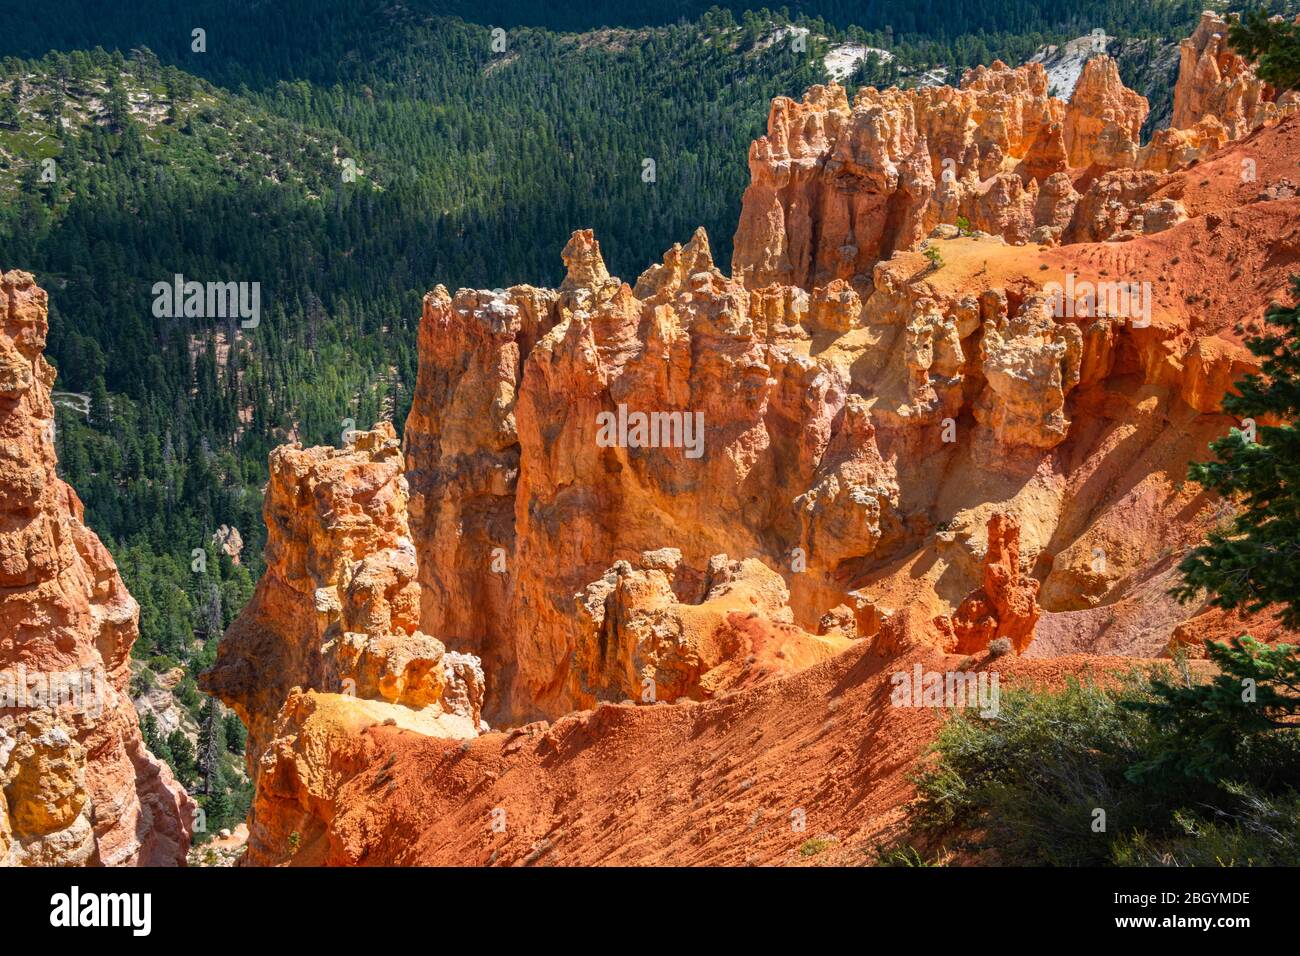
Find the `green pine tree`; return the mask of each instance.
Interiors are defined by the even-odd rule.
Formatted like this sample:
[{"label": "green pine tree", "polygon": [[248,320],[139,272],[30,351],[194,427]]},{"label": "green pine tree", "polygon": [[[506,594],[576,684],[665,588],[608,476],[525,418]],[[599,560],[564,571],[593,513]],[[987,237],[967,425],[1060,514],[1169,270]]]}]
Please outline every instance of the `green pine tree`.
[{"label": "green pine tree", "polygon": [[219,786],[212,789],[202,801],[206,813],[207,833],[212,834],[239,821],[238,814],[234,811],[233,802],[228,792],[224,786]]},{"label": "green pine tree", "polygon": [[1127,703],[1131,709],[1148,713],[1159,732],[1158,745],[1127,771],[1130,779],[1164,783],[1186,796],[1188,785],[1214,785],[1225,779],[1239,779],[1243,774],[1256,784],[1276,775],[1297,772],[1295,761],[1281,758],[1289,749],[1294,757],[1295,719],[1300,713],[1300,655],[1288,644],[1265,645],[1245,635],[1226,644],[1207,642],[1208,657],[1219,667],[1220,673],[1207,683],[1156,677],[1151,684],[1153,699]]},{"label": "green pine tree", "polygon": [[[1300,412],[1300,277],[1294,277],[1292,291],[1298,301],[1289,307],[1276,304],[1266,312],[1266,330],[1247,339],[1246,345],[1260,360],[1261,374],[1249,375],[1237,384],[1239,394],[1224,397],[1225,411],[1256,423],[1258,441],[1250,441],[1247,432],[1237,428],[1210,445],[1218,460],[1189,465],[1188,478],[1233,500],[1239,511],[1227,526],[1210,532],[1204,545],[1192,550],[1179,565],[1184,580],[1173,592],[1183,603],[1195,599],[1205,590],[1212,592],[1210,603],[1216,607],[1253,612],[1278,604],[1280,621],[1289,628],[1300,628],[1300,430],[1295,422]],[[1274,425],[1258,424],[1265,417],[1281,423]]]},{"label": "green pine tree", "polygon": [[224,717],[225,727],[225,737],[227,748],[231,754],[243,755],[247,737],[247,732],[238,716],[232,712],[228,712]]},{"label": "green pine tree", "polygon": [[224,790],[221,771],[222,760],[227,748],[225,737],[225,723],[219,711],[219,706],[214,698],[208,698],[203,707],[201,714],[201,731],[199,745],[198,768],[202,776],[204,792],[210,795]]},{"label": "green pine tree", "polygon": [[1300,86],[1300,24],[1284,19],[1274,22],[1270,22],[1270,15],[1263,9],[1245,14],[1229,27],[1229,43],[1243,57],[1257,61],[1256,74],[1279,90],[1293,90]]},{"label": "green pine tree", "polygon": [[157,720],[154,714],[151,712],[146,714],[142,721],[142,736],[148,750],[156,757],[165,761],[170,764],[173,758],[167,745],[160,735]]},{"label": "green pine tree", "polygon": [[171,732],[166,739],[166,745],[172,756],[171,765],[173,770],[178,778],[187,788],[191,786],[196,775],[196,763],[194,747],[182,731],[178,729]]}]

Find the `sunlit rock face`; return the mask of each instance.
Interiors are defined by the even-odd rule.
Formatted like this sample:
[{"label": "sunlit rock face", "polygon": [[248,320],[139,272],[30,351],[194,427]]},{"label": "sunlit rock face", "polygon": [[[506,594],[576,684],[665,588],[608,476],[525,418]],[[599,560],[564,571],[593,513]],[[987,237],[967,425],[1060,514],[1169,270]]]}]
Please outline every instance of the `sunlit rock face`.
[{"label": "sunlit rock face", "polygon": [[[560,253],[567,272],[558,289],[433,290],[423,299],[417,387],[400,445],[386,422],[335,449],[277,449],[266,499],[268,571],[204,681],[250,723],[250,763],[258,778],[248,859],[260,863],[419,859],[417,851],[381,849],[384,799],[415,807],[427,771],[457,794],[496,782],[471,770],[535,745],[545,774],[560,743],[538,720],[605,727],[626,703],[728,706],[827,672],[851,655],[984,654],[995,640],[1023,658],[1105,653],[1153,657],[1181,644],[1207,610],[1169,598],[1177,561],[1230,507],[1183,480],[1187,465],[1238,422],[1222,412],[1222,397],[1254,364],[1236,329],[1284,295],[1300,241],[1300,202],[1287,178],[1300,154],[1300,118],[1271,115],[1244,144],[1217,113],[1139,144],[1146,101],[1122,87],[1113,60],[1090,61],[1069,104],[1048,95],[1041,65],[972,69],[957,89],[859,90],[852,105],[837,85],[774,101],[766,135],[755,142],[730,273],[716,265],[702,230],[629,283],[609,274],[594,234],[578,229]],[[1257,157],[1259,183],[1242,181],[1241,162]]]},{"label": "sunlit rock face", "polygon": [[[612,628],[608,621],[643,620],[639,599],[662,611],[705,604],[712,558],[757,559],[784,579],[791,623],[814,637],[829,632],[823,622],[854,619],[853,637],[869,634],[880,613],[864,584],[907,555],[937,548],[942,584],[923,595],[935,619],[950,617],[985,581],[990,522],[1002,504],[1015,564],[1003,611],[1029,626],[992,629],[1030,647],[1039,583],[1058,609],[1089,605],[1151,558],[1151,547],[1121,548],[1081,599],[1065,597],[1050,575],[1055,554],[1099,529],[1076,526],[1071,476],[1104,436],[1076,425],[1080,409],[1101,408],[1151,429],[1189,403],[1205,432],[1221,426],[1217,400],[1250,359],[1219,320],[1190,331],[1167,274],[1153,268],[1141,315],[1108,309],[1106,295],[1063,311],[1048,288],[1071,274],[1104,290],[1109,272],[1083,244],[1163,236],[1193,219],[1169,170],[1224,145],[1227,134],[1211,120],[1192,133],[1141,147],[1138,137],[1148,104],[1121,84],[1113,59],[1090,60],[1069,104],[1049,96],[1041,65],[969,70],[959,89],[861,90],[851,105],[839,86],[815,87],[800,101],[774,100],[767,133],[750,148],[752,182],[745,196],[730,276],[718,268],[701,231],[629,285],[610,275],[591,232],[577,231],[561,254],[568,272],[559,289],[435,290],[424,300],[418,389],[403,439],[423,631],[484,660],[489,716],[512,723],[630,695],[662,668],[664,624]],[[621,563],[614,609],[596,615],[583,602]],[[640,566],[643,554],[679,553],[671,573]],[[678,670],[668,682],[676,694],[699,696]],[[922,245],[938,250],[946,262],[937,268],[921,255]],[[679,431],[660,444],[655,415]],[[1159,393],[1140,398],[1129,387],[1136,379]],[[937,626],[933,640],[949,645],[953,632]],[[1089,509],[1108,506],[1088,487]]]},{"label": "sunlit rock face", "polygon": [[110,554],[85,524],[82,504],[73,490],[57,477],[50,392],[56,373],[42,355],[48,329],[46,293],[25,272],[0,273],[0,863],[15,865],[182,865],[189,846],[195,806],[166,766],[147,752],[128,692],[130,648],[138,636],[138,606],[124,586]]},{"label": "sunlit rock face", "polygon": [[470,737],[478,732],[484,681],[476,663],[449,656],[442,642],[419,630],[420,600],[416,553],[408,525],[408,495],[400,449],[391,423],[380,423],[374,430],[351,432],[344,448],[282,446],[271,454],[271,477],[264,508],[268,526],[267,567],[252,600],[224,635],[215,664],[201,676],[201,685],[236,710],[249,729],[249,759],[252,770],[273,736],[278,713],[293,687],[405,706]]},{"label": "sunlit rock face", "polygon": [[268,529],[267,568],[251,601],[223,636],[215,664],[200,676],[200,685],[233,708],[249,728],[247,762],[256,785],[246,863],[271,863],[285,857],[291,842],[305,845],[303,861],[323,828],[335,790],[351,766],[348,736],[374,724],[400,726],[429,737],[472,739],[483,730],[484,675],[476,656],[447,652],[444,643],[419,629],[420,603],[416,552],[408,525],[408,494],[401,453],[392,425],[384,421],[370,431],[350,432],[343,448],[285,446],[274,450],[264,508]]},{"label": "sunlit rock face", "polygon": [[972,228],[1017,242],[1060,236],[1078,199],[1067,174],[1072,170],[1104,171],[1139,163],[1139,131],[1149,109],[1145,99],[1122,86],[1115,62],[1104,55],[1089,61],[1069,103],[1048,95],[1048,78],[1040,63],[1013,69],[999,62],[967,71],[959,88],[859,89],[851,106],[839,85],[812,88],[799,103],[783,97],[774,101],[766,135],[752,145],[749,157],[751,183],[745,195],[732,264],[734,273],[752,288],[779,281],[808,288],[838,278],[862,282],[877,261],[918,244],[938,225],[965,222]]},{"label": "sunlit rock face", "polygon": [[1264,124],[1274,122],[1300,108],[1300,95],[1295,91],[1277,91],[1256,76],[1254,65],[1231,50],[1227,42],[1229,26],[1226,20],[1214,12],[1206,11],[1192,36],[1181,42],[1178,80],[1175,87],[1172,127],[1179,130],[1194,129],[1210,118],[1222,126],[1227,139],[1238,139]]}]

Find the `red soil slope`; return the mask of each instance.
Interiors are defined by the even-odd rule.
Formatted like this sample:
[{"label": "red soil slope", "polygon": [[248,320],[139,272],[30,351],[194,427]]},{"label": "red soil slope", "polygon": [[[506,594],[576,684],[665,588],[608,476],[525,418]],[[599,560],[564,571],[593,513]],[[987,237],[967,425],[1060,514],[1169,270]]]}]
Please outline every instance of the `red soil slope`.
[{"label": "red soil slope", "polygon": [[[907,778],[933,738],[944,714],[932,708],[891,707],[891,674],[921,665],[926,671],[952,671],[963,659],[922,648],[893,659],[877,655],[865,640],[841,655],[792,677],[701,703],[650,706],[610,705],[464,743],[432,739],[394,727],[374,726],[364,732],[365,768],[339,790],[327,840],[293,857],[294,864],[373,865],[759,865],[813,863],[866,864],[874,860],[874,846],[897,829],[913,789]],[[1002,688],[1017,681],[1057,686],[1065,676],[1128,669],[1134,660],[1084,657],[1032,660],[1008,657],[977,662],[975,669],[998,672]],[[807,859],[798,850],[809,838],[832,838],[831,848]],[[792,815],[802,810],[805,828],[796,830]],[[494,820],[504,820],[504,832],[493,832]]]}]

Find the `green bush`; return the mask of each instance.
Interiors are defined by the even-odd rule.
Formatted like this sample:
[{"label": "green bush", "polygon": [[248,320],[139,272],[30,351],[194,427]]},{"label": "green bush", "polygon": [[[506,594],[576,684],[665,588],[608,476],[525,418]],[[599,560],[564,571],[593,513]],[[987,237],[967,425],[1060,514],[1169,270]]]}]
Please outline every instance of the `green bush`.
[{"label": "green bush", "polygon": [[155,675],[146,665],[133,675],[130,682],[130,694],[132,698],[138,698],[152,690],[156,685]]},{"label": "green bush", "polygon": [[801,856],[806,857],[814,856],[829,848],[832,844],[832,840],[821,838],[815,838],[805,841],[800,847],[799,852]]},{"label": "green bush", "polygon": [[1016,865],[1271,865],[1300,863],[1300,827],[1296,815],[1300,777],[1300,726],[1292,722],[1300,702],[1296,693],[1300,656],[1288,645],[1265,646],[1246,638],[1206,647],[1222,673],[1208,682],[1194,682],[1186,669],[1164,668],[1148,675],[1133,673],[1113,687],[1073,681],[1057,692],[1017,687],[1003,691],[998,715],[985,719],[967,710],[944,725],[933,747],[935,758],[918,776],[908,841],[879,855],[884,864],[922,858],[911,843],[938,844],[995,862]]},{"label": "green bush", "polygon": [[1096,808],[1105,810],[1108,829],[1149,823],[1149,810],[1126,783],[1124,772],[1139,752],[1146,719],[1121,708],[1115,696],[1094,685],[1071,681],[1063,691],[1047,693],[1018,687],[1003,691],[998,716],[985,720],[966,712],[945,724],[934,746],[939,760],[920,775],[913,820],[920,829],[940,833],[955,831],[954,848],[992,852],[1006,862],[1043,865],[1100,865],[1109,859],[1108,843],[1091,830]]},{"label": "green bush", "polygon": [[1113,848],[1115,861],[1120,866],[1294,866],[1300,858],[1300,798],[1293,792],[1277,797],[1266,796],[1240,785],[1231,785],[1228,789],[1233,801],[1211,818],[1179,810],[1173,817],[1173,832],[1167,836],[1139,833],[1117,840]]}]

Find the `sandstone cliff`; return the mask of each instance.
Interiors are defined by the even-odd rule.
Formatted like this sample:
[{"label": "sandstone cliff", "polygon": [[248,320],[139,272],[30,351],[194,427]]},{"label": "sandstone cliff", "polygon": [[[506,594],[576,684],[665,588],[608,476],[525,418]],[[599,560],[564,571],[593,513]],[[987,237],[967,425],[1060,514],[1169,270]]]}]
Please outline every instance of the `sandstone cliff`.
[{"label": "sandstone cliff", "polygon": [[1294,91],[1281,95],[1256,78],[1252,67],[1226,48],[1226,22],[1207,12],[1193,37],[1183,41],[1173,124],[1142,146],[1139,133],[1148,113],[1147,100],[1123,86],[1115,61],[1103,54],[1088,61],[1068,103],[1048,95],[1047,73],[1039,62],[1013,69],[1000,62],[965,72],[959,88],[859,89],[851,104],[840,86],[812,87],[799,102],[780,96],[772,103],[767,131],[749,150],[750,185],[745,192],[731,272],[753,290],[776,282],[809,289],[842,278],[857,287],[865,284],[875,263],[917,246],[938,225],[966,225],[1016,244],[1098,241],[1160,231],[1187,217],[1175,199],[1155,208],[1144,204],[1159,175],[1204,159],[1227,143],[1295,112],[1300,98]]},{"label": "sandstone cliff", "polygon": [[[388,437],[380,458],[315,450],[278,452],[268,502],[271,569],[210,682],[233,698],[262,740],[290,686],[329,687],[341,658],[328,629],[351,632],[341,591],[353,586],[343,563],[376,562],[399,576],[402,614],[391,641],[427,634],[483,660],[489,718],[514,722],[630,695],[659,668],[646,636],[618,626],[618,648],[583,601],[620,564],[657,582],[637,594],[681,609],[707,602],[711,562],[723,555],[758,560],[785,580],[790,622],[812,637],[848,614],[863,637],[879,617],[862,583],[909,554],[952,551],[943,586],[925,601],[945,618],[983,586],[987,524],[1004,512],[1022,574],[1034,569],[1044,600],[1065,610],[1090,606],[1115,585],[1122,559],[1085,588],[1062,566],[1059,586],[1051,568],[1076,548],[1071,477],[1106,446],[1096,424],[1197,436],[1180,454],[1225,425],[1217,401],[1250,360],[1230,329],[1240,315],[1197,315],[1183,289],[1218,271],[1221,251],[1235,264],[1206,303],[1241,285],[1250,228],[1286,211],[1245,207],[1227,226],[1208,214],[1204,172],[1232,167],[1227,158],[1202,165],[1195,176],[1175,170],[1225,143],[1231,132],[1211,116],[1197,135],[1139,145],[1147,103],[1122,85],[1113,59],[1090,59],[1068,104],[1049,95],[1042,64],[974,68],[957,88],[860,90],[852,106],[837,85],[774,101],[766,135],[755,142],[730,276],[716,266],[702,230],[629,285],[608,274],[594,235],[577,231],[562,254],[568,273],[559,289],[435,290],[424,299],[417,388],[399,459]],[[252,679],[268,650],[247,633],[311,634],[305,659],[280,668],[278,682]],[[374,499],[383,517],[338,539],[339,506]],[[1257,183],[1216,184],[1210,188],[1228,208],[1264,198]],[[652,420],[648,436],[600,441],[602,416],[626,428],[638,414]],[[1263,309],[1260,288],[1283,289],[1286,269],[1269,267],[1247,297],[1254,315]],[[1289,125],[1270,148],[1248,152],[1284,156],[1294,135]],[[278,636],[275,654],[298,655],[302,642]],[[328,478],[339,469],[365,468],[365,480]],[[1105,491],[1089,502],[1092,522],[1109,503]],[[937,269],[916,252],[925,244],[947,264]],[[678,695],[699,696],[701,687],[668,680]],[[671,550],[672,568],[639,564]],[[1067,302],[1049,289],[1093,289]],[[951,225],[962,216],[977,230],[965,236]]]},{"label": "sandstone cliff", "polygon": [[[919,252],[898,253],[873,268],[869,283],[750,289],[715,268],[701,233],[629,286],[609,277],[592,236],[578,232],[564,252],[570,273],[562,289],[430,294],[424,317],[420,385],[405,439],[424,630],[485,659],[490,719],[514,723],[628,696],[660,666],[640,651],[648,638],[642,626],[608,627],[574,603],[619,560],[635,572],[649,553],[675,548],[671,569],[642,595],[653,607],[699,604],[716,554],[755,559],[784,578],[791,623],[811,635],[829,629],[823,621],[851,621],[849,637],[870,636],[881,614],[905,605],[929,609],[940,645],[974,650],[1003,635],[1031,654],[1035,620],[1111,604],[1153,574],[1168,575],[1170,546],[1191,544],[1214,519],[1215,504],[1181,484],[1183,465],[1232,424],[1217,402],[1251,360],[1232,330],[1238,317],[1259,316],[1265,302],[1247,283],[1283,291],[1287,271],[1251,233],[1273,230],[1283,246],[1294,233],[1290,202],[1251,204],[1223,222],[1194,219],[1130,242],[1016,247],[988,236],[929,240],[946,264],[935,270]],[[702,413],[702,454],[692,459],[683,448],[602,446],[597,439],[599,416],[620,410]],[[1107,276],[1131,278],[1150,298],[1113,307],[1074,302],[1059,316],[1049,285],[1105,288]],[[1181,617],[1168,598],[1156,598],[1171,620],[1149,634],[1143,651],[1158,652]],[[1017,542],[1006,549],[985,530],[1003,512]],[[1235,297],[1250,308],[1229,312],[1205,307]],[[1090,640],[1105,643],[1110,626],[1095,618]],[[1152,175],[1153,197],[1181,181]],[[989,589],[990,561],[1008,584]],[[702,692],[672,679],[676,693],[698,698]],[[994,614],[968,603],[980,589]]]},{"label": "sandstone cliff", "polygon": [[[398,851],[391,836],[513,788],[496,785],[512,754],[527,752],[529,773],[557,805],[585,788],[547,782],[584,771],[582,755],[626,734],[651,768],[710,722],[730,723],[807,688],[880,677],[874,661],[982,654],[999,637],[1026,659],[1104,653],[1153,658],[1213,614],[1168,598],[1177,560],[1231,507],[1184,483],[1186,465],[1237,422],[1221,410],[1222,395],[1253,365],[1237,327],[1258,320],[1300,259],[1300,202],[1288,176],[1300,154],[1300,117],[1271,116],[1241,137],[1215,114],[1140,145],[1146,102],[1122,87],[1113,60],[1091,60],[1069,105],[1048,95],[1041,65],[970,70],[959,89],[859,91],[852,105],[837,85],[774,101],[766,135],[755,143],[730,274],[719,269],[701,230],[630,284],[610,275],[591,232],[576,231],[562,253],[567,275],[558,289],[433,290],[423,300],[417,388],[400,451],[386,424],[341,450],[286,448],[274,453],[267,499],[268,572],[204,681],[249,721],[259,779],[250,862],[427,862],[457,851],[482,862],[534,862],[553,850],[575,814],[532,807],[524,832],[537,842],[489,853],[484,820],[468,820],[472,835]],[[432,665],[454,654],[475,663],[464,682]],[[904,792],[891,761],[882,815],[895,812]],[[477,698],[487,721],[515,729],[472,740]],[[728,760],[760,771],[755,753],[731,749]],[[791,728],[790,753],[811,743]],[[619,859],[654,859],[646,846]]]},{"label": "sandstone cliff", "polygon": [[746,189],[732,263],[732,272],[753,289],[777,282],[808,288],[838,278],[860,285],[876,262],[917,245],[938,225],[966,220],[970,227],[1018,243],[1058,239],[1073,221],[1085,179],[1113,169],[1152,165],[1166,155],[1150,156],[1139,147],[1139,132],[1149,110],[1145,99],[1122,86],[1115,60],[1100,55],[1088,62],[1068,104],[1047,94],[1048,76],[1039,62],[1013,69],[1000,62],[966,72],[959,88],[933,87],[911,90],[862,88],[851,106],[841,86],[813,87],[799,104],[783,96],[773,102],[766,133],[750,149],[751,185]]},{"label": "sandstone cliff", "polygon": [[1178,80],[1175,88],[1172,127],[1179,129],[1192,128],[1211,116],[1223,126],[1229,139],[1237,139],[1266,123],[1273,122],[1300,109],[1300,95],[1295,91],[1278,91],[1257,77],[1251,64],[1231,50],[1227,42],[1229,23],[1217,13],[1206,11],[1192,36],[1181,42]]},{"label": "sandstone cliff", "polygon": [[14,865],[183,865],[196,807],[165,766],[146,751],[128,693],[130,648],[138,636],[138,605],[126,590],[108,551],[85,525],[82,504],[72,489],[57,477],[50,390],[56,374],[42,355],[48,329],[46,296],[29,274],[15,271],[0,275],[0,560],[0,863]]},{"label": "sandstone cliff", "polygon": [[304,749],[316,757],[331,751],[335,716],[354,729],[381,722],[411,728],[426,736],[470,738],[486,728],[480,717],[485,683],[477,657],[452,652],[418,627],[420,601],[415,550],[407,525],[407,486],[393,427],[383,422],[371,431],[350,433],[343,449],[286,446],[273,451],[264,508],[268,529],[267,568],[250,603],[223,636],[215,665],[200,676],[201,686],[235,709],[249,730],[247,760],[259,794],[250,819],[249,862],[271,862],[288,851],[291,833],[306,846],[320,835],[337,777],[302,757]]},{"label": "sandstone cliff", "polygon": [[342,694],[412,711],[436,734],[463,737],[480,731],[483,678],[477,659],[447,652],[442,643],[418,629],[420,595],[416,577],[416,552],[408,530],[406,480],[402,473],[400,451],[391,424],[381,423],[372,431],[351,433],[344,449],[283,447],[271,454],[271,477],[264,508],[268,524],[267,569],[249,605],[224,636],[215,665],[200,677],[204,687],[234,707],[250,731],[249,764],[253,764],[273,737],[277,713],[293,688]]}]

